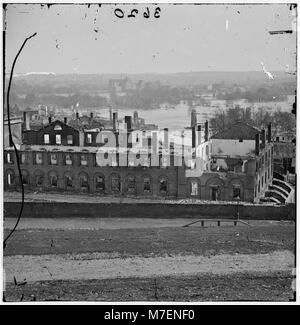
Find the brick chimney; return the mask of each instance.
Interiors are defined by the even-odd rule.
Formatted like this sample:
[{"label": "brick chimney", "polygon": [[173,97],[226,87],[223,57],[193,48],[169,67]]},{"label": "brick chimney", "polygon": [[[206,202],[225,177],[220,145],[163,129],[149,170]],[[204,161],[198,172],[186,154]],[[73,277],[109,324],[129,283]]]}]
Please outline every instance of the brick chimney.
[{"label": "brick chimney", "polygon": [[258,132],[255,136],[255,153],[258,157],[259,154],[260,148],[260,135]]},{"label": "brick chimney", "polygon": [[125,116],[125,122],[127,126],[127,131],[130,132],[132,131],[132,117],[130,116]]},{"label": "brick chimney", "polygon": [[133,117],[133,121],[135,126],[138,126],[138,112],[136,111],[134,111]]},{"label": "brick chimney", "polygon": [[79,119],[79,112],[76,112],[76,119]]},{"label": "brick chimney", "polygon": [[25,126],[25,130],[30,130],[30,119],[27,112],[23,112],[23,118]]},{"label": "brick chimney", "polygon": [[49,124],[51,124],[51,116],[49,116],[48,119]]},{"label": "brick chimney", "polygon": [[64,123],[67,124],[67,117],[64,117]]},{"label": "brick chimney", "polygon": [[195,149],[196,147],[196,126],[194,127],[192,127],[192,148]]},{"label": "brick chimney", "polygon": [[174,166],[175,165],[174,162],[174,156],[175,154],[174,149],[175,147],[174,140],[171,140],[170,143],[170,148],[169,146],[170,150],[170,166]]},{"label": "brick chimney", "polygon": [[265,129],[262,129],[261,133],[262,141],[262,148],[265,148],[266,138],[266,134]]},{"label": "brick chimney", "polygon": [[201,143],[201,125],[199,125],[197,126],[198,136],[198,145],[202,144]]},{"label": "brick chimney", "polygon": [[157,133],[155,132],[152,133],[151,141],[152,149],[154,154],[157,154],[158,150],[157,145],[158,144],[157,137]]},{"label": "brick chimney", "polygon": [[268,131],[267,135],[268,143],[271,143],[271,129],[272,127],[270,122],[268,125]]},{"label": "brick chimney", "polygon": [[113,131],[116,131],[117,129],[118,114],[119,113],[115,112],[113,114]]},{"label": "brick chimney", "polygon": [[169,141],[169,130],[168,128],[164,128],[164,148],[167,149],[168,149],[169,145],[168,143]]},{"label": "brick chimney", "polygon": [[131,137],[132,127],[132,117],[130,116],[125,116],[125,121],[127,128],[127,148],[132,148],[132,141],[129,141],[130,135]]},{"label": "brick chimney", "polygon": [[205,126],[205,142],[209,141],[208,140],[208,132],[209,134],[208,129],[208,122],[206,119]]},{"label": "brick chimney", "polygon": [[197,121],[197,117],[196,110],[194,109],[192,109],[191,114],[191,128],[196,127]]},{"label": "brick chimney", "polygon": [[93,112],[90,112],[90,118],[93,118]]}]

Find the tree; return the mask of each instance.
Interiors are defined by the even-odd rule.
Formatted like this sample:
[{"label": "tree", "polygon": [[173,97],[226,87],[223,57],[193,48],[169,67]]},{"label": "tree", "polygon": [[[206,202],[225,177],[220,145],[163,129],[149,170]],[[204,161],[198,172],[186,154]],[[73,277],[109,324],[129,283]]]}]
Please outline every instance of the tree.
[{"label": "tree", "polygon": [[243,109],[237,106],[235,108],[231,108],[227,110],[218,110],[210,121],[211,128],[216,132],[225,130],[237,122],[243,122],[258,127],[259,129],[263,128],[267,128],[271,122],[276,128],[281,130],[279,131],[294,132],[295,128],[295,120],[294,115],[288,112],[282,112],[279,108],[275,111],[271,112],[261,107],[251,115],[251,108]]}]

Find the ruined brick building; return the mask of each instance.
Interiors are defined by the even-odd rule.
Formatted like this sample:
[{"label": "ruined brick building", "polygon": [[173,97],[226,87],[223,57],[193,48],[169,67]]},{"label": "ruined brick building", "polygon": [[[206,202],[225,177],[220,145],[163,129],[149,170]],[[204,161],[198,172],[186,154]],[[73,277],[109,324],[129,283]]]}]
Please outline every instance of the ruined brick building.
[{"label": "ruined brick building", "polygon": [[[22,144],[19,153],[21,165],[23,184],[27,190],[94,193],[100,195],[113,195],[145,197],[180,198],[192,198],[206,200],[259,202],[267,196],[272,202],[283,202],[282,198],[275,198],[269,190],[273,180],[273,144],[271,140],[271,125],[267,132],[258,129],[244,123],[238,123],[227,130],[210,136],[208,122],[199,125],[193,116],[190,128],[191,138],[190,148],[183,156],[180,151],[181,145],[174,142],[173,138],[169,139],[167,129],[165,129],[163,142],[155,141],[155,132],[147,133],[143,131],[138,141],[141,147],[147,151],[142,160],[140,152],[135,154],[133,144],[126,134],[124,147],[117,141],[115,146],[106,146],[108,141],[106,137],[93,141],[87,140],[88,132],[78,130],[60,121],[54,121],[40,130],[39,135],[41,143],[27,144]],[[13,147],[7,146],[4,153],[4,185],[6,190],[20,190],[18,171]],[[105,155],[115,157],[106,164],[99,164],[98,158],[100,148],[104,148],[110,152]],[[120,139],[121,132],[118,128],[115,115],[113,129],[109,130]],[[128,134],[132,134],[131,117],[125,117]],[[62,137],[57,137],[58,132]],[[127,164],[121,164],[125,160]]]}]

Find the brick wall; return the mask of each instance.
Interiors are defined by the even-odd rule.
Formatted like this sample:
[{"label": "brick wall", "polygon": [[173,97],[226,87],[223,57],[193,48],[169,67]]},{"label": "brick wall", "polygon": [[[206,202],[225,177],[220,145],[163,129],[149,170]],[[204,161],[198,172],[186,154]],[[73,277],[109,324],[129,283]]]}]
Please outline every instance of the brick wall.
[{"label": "brick wall", "polygon": [[[40,202],[26,202],[24,206],[23,217],[38,218],[65,218],[84,217],[107,218],[125,218],[129,217],[158,218],[225,218],[236,219],[237,213],[237,205],[231,204],[186,204],[156,203],[88,203]],[[258,220],[295,220],[295,204],[291,204],[279,206],[257,205],[241,205],[239,207],[239,214],[241,219]],[[4,207],[5,210],[4,217],[15,217],[19,214],[20,202],[5,202]]]}]

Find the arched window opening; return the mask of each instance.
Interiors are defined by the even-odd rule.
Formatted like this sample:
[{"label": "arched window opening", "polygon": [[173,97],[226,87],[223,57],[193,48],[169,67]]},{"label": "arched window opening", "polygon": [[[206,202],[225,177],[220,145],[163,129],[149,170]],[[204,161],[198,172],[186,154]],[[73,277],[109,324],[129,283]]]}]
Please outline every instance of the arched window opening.
[{"label": "arched window opening", "polygon": [[151,178],[149,177],[144,177],[143,180],[143,189],[144,193],[150,193],[151,191]]},{"label": "arched window opening", "polygon": [[241,189],[240,185],[233,185],[233,200],[240,200],[241,198]]},{"label": "arched window opening", "polygon": [[105,189],[105,180],[103,176],[96,176],[95,181],[95,183],[96,191],[103,192]]},{"label": "arched window opening", "polygon": [[116,175],[114,175],[113,177],[112,175],[111,182],[111,186],[112,192],[119,193],[121,190],[121,186],[120,177]]},{"label": "arched window opening", "polygon": [[65,159],[65,164],[68,165],[72,165],[72,158],[71,154],[66,154]]},{"label": "arched window opening", "polygon": [[134,194],[136,190],[135,177],[131,176],[130,175],[127,179],[127,192],[131,194]]},{"label": "arched window opening", "polygon": [[15,179],[15,175],[13,171],[8,171],[7,174],[7,182],[8,186],[10,186],[14,185]]},{"label": "arched window opening", "polygon": [[50,153],[50,164],[53,165],[57,165],[57,154],[55,153]]},{"label": "arched window opening", "polygon": [[29,185],[29,173],[26,171],[22,171],[22,181],[23,185]]},{"label": "arched window opening", "polygon": [[191,195],[193,196],[197,196],[198,194],[198,185],[197,181],[191,181]]},{"label": "arched window opening", "polygon": [[168,183],[166,178],[161,178],[159,181],[159,190],[160,194],[166,194],[167,192]]},{"label": "arched window opening", "polygon": [[73,188],[73,180],[71,175],[69,174],[65,174],[64,179],[65,183],[65,187],[68,191],[69,190]]},{"label": "arched window opening", "polygon": [[84,191],[87,191],[89,188],[88,178],[87,175],[83,174],[81,174],[80,177],[80,189]]},{"label": "arched window opening", "polygon": [[216,201],[220,200],[221,194],[220,186],[216,185],[215,185],[211,187],[211,200]]},{"label": "arched window opening", "polygon": [[44,177],[41,173],[37,173],[35,176],[35,184],[38,188],[39,187],[43,186],[44,181]]},{"label": "arched window opening", "polygon": [[58,185],[58,178],[56,174],[51,174],[50,177],[50,185],[52,188],[56,188]]}]

